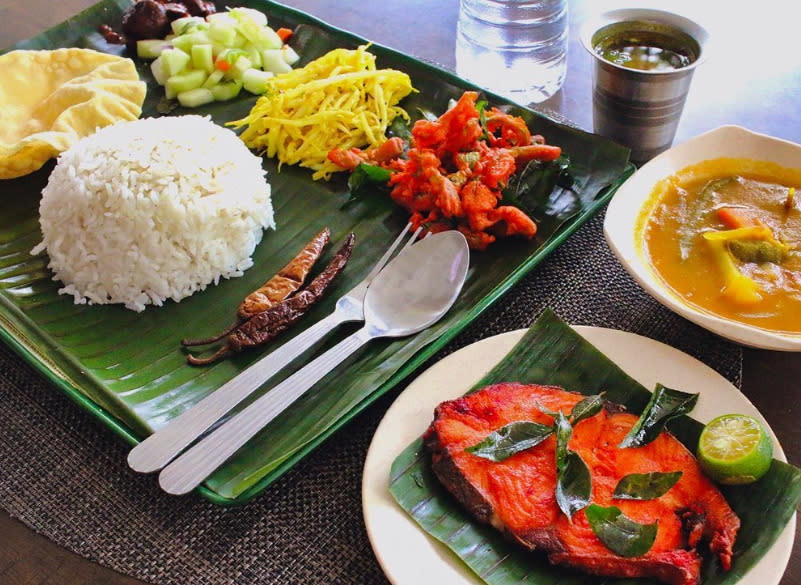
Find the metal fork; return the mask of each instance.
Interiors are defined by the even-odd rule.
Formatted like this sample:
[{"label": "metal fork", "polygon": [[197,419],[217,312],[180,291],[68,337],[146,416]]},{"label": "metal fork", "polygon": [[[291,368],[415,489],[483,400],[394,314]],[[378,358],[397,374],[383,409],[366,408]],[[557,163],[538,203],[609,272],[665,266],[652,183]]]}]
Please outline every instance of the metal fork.
[{"label": "metal fork", "polygon": [[[300,355],[340,325],[347,322],[364,320],[363,302],[370,283],[390,259],[399,247],[402,251],[416,240],[422,228],[412,231],[409,223],[371,270],[366,277],[338,300],[334,311],[291,340],[258,361],[192,407],[171,421],[131,450],[127,458],[129,466],[136,471],[146,473],[157,471],[163,467],[237,405],[250,395],[250,388],[258,388]],[[411,232],[411,237],[401,246]]]}]

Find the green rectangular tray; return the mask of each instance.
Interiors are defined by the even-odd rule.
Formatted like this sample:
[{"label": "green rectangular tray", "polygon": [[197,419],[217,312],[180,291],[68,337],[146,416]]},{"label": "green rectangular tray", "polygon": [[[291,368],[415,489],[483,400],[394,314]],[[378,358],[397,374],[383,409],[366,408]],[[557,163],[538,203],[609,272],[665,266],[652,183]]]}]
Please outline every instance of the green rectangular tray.
[{"label": "green rectangular tray", "polygon": [[[272,189],[278,229],[267,233],[254,254],[254,266],[240,278],[225,281],[185,300],[135,313],[118,306],[74,305],[71,297],[58,295],[59,282],[52,282],[46,257],[31,257],[29,251],[39,242],[38,201],[54,163],[25,178],[2,181],[0,194],[0,337],[55,384],[132,446],[204,397],[275,347],[267,346],[202,369],[188,366],[178,341],[185,337],[204,337],[229,326],[239,301],[284,265],[307,240],[324,226],[331,228],[334,249],[350,231],[356,232],[356,250],[346,270],[327,295],[279,344],[286,342],[332,310],[336,299],[364,276],[406,222],[405,214],[384,197],[344,207],[347,189],[344,176],[326,183],[312,181],[308,170],[284,166],[279,173],[274,160],[264,161]],[[473,253],[467,283],[456,305],[440,323],[419,335],[395,341],[376,341],[334,371],[264,430],[199,488],[201,494],[217,504],[237,504],[252,498],[373,401],[417,369],[608,202],[618,186],[634,171],[626,149],[598,136],[564,125],[484,91],[490,105],[505,106],[525,118],[533,132],[562,147],[571,159],[575,185],[573,191],[556,190],[538,215],[539,232],[534,240],[511,239],[493,244],[487,252]],[[415,117],[422,110],[441,112],[466,89],[477,89],[446,71],[373,43],[370,50],[377,55],[379,67],[390,67],[408,72],[417,91],[401,104]],[[127,55],[123,46],[108,45],[98,31],[100,24],[117,26],[128,0],[104,0],[58,26],[10,48],[41,49],[76,46]],[[296,29],[292,42],[302,57],[301,65],[336,47],[356,47],[368,41],[333,27],[311,16],[266,0],[250,0],[241,4],[266,12],[273,27],[286,26]],[[221,124],[245,116],[257,99],[243,94],[238,99],[193,110],[164,110],[163,90],[154,83],[147,62],[136,60],[139,73],[149,86],[142,116],[202,114]],[[318,349],[328,348],[354,329],[345,326]],[[276,383],[307,361],[312,352],[275,379]],[[567,208],[575,212],[567,219],[554,211]]]}]

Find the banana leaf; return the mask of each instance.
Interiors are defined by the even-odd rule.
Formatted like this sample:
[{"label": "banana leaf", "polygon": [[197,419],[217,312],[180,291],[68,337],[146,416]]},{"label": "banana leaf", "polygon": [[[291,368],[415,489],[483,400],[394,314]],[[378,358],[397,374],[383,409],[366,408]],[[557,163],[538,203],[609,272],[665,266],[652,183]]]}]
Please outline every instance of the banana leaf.
[{"label": "banana leaf", "polygon": [[[658,585],[657,581],[646,579],[613,579],[590,576],[550,565],[544,555],[526,552],[507,541],[494,529],[474,521],[441,485],[433,472],[420,438],[406,448],[393,462],[390,474],[390,491],[398,503],[426,532],[446,545],[471,569],[489,585],[563,585],[570,584],[593,585]],[[524,383],[553,384],[590,395],[604,391],[606,399],[626,406],[629,411],[640,414],[652,394],[550,311],[545,311],[510,352],[471,391],[492,383],[512,380]],[[705,561],[702,571],[702,585],[735,584],[768,551],[796,510],[801,500],[801,470],[774,459],[767,475],[757,483],[741,486],[721,486],[721,491],[740,518],[741,525],[734,548],[734,558],[730,572],[721,571],[716,560]],[[670,421],[667,428],[693,452],[704,425],[688,415]]]},{"label": "banana leaf", "polygon": [[[356,233],[356,248],[348,266],[324,299],[276,344],[285,343],[332,310],[336,298],[362,279],[408,220],[386,197],[376,196],[348,206],[346,177],[338,177],[328,182],[313,182],[309,170],[285,166],[279,171],[273,159],[263,161],[271,183],[278,230],[266,233],[254,256],[254,265],[243,277],[224,281],[179,303],[169,302],[137,314],[118,306],[76,306],[70,297],[58,295],[59,282],[52,282],[45,257],[31,257],[29,252],[39,240],[38,201],[54,163],[25,178],[3,181],[0,198],[0,337],[59,387],[131,444],[136,444],[276,347],[272,344],[202,369],[188,366],[178,340],[212,335],[229,325],[240,300],[278,270],[324,225],[331,229],[334,250],[351,230]],[[533,241],[515,239],[494,244],[488,252],[473,254],[467,283],[456,305],[439,325],[408,339],[375,342],[330,374],[208,479],[200,493],[218,504],[240,503],[257,494],[324,439],[409,374],[458,333],[606,203],[623,180],[633,171],[627,150],[603,138],[561,124],[485,92],[481,96],[493,105],[506,106],[526,119],[532,131],[561,146],[570,159],[574,185],[568,189],[559,187],[541,201],[535,211],[540,230]],[[76,46],[128,56],[125,46],[107,44],[98,29],[102,23],[118,28],[121,15],[130,0],[105,0],[38,36],[8,48],[41,49]],[[417,91],[402,104],[414,117],[424,111],[441,112],[470,85],[447,72],[373,43],[379,66],[407,71]],[[292,45],[302,57],[301,65],[337,47],[355,47],[367,41],[285,6],[263,0],[249,0],[242,4],[266,12],[273,27],[293,27]],[[202,114],[221,124],[244,117],[257,99],[244,93],[234,100],[187,111],[164,102],[164,90],[153,81],[148,62],[136,59],[137,69],[149,86],[142,116]],[[345,327],[313,352],[332,345],[354,329]],[[274,379],[275,384],[307,361],[312,352]]]}]

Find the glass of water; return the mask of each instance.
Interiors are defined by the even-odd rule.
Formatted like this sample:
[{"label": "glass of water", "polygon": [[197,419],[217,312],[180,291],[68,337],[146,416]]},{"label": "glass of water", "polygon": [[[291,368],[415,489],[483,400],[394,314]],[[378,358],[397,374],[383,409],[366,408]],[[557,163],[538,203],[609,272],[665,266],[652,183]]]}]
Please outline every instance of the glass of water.
[{"label": "glass of water", "polygon": [[461,0],[457,29],[456,66],[458,75],[486,89],[509,98],[522,105],[544,101],[560,89],[563,83],[566,69],[568,38],[568,0]]}]

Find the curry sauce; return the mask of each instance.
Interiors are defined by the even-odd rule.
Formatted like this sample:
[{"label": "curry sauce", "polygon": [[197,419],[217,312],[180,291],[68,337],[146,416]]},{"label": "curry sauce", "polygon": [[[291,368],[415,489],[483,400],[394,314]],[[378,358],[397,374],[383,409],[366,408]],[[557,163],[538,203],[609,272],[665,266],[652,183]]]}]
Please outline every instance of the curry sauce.
[{"label": "curry sauce", "polygon": [[688,167],[661,181],[656,185],[638,223],[637,237],[650,264],[664,282],[689,304],[716,315],[772,331],[801,334],[801,170],[751,160],[722,158],[710,160]]}]

